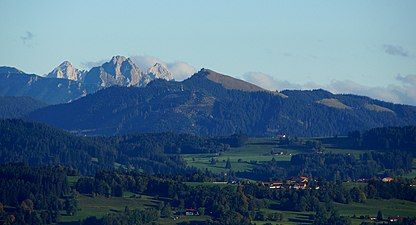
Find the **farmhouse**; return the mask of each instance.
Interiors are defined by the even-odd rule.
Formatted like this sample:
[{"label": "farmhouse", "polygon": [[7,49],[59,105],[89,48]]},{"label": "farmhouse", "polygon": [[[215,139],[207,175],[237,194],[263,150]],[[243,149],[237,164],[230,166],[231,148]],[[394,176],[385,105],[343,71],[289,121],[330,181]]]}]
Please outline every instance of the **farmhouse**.
[{"label": "farmhouse", "polygon": [[277,137],[275,138],[281,139],[285,139],[286,138],[286,134],[279,134],[275,136]]},{"label": "farmhouse", "polygon": [[276,181],[268,184],[269,188],[272,189],[286,189],[284,188],[293,189],[307,189],[308,185],[309,178],[305,176],[301,176],[299,177],[294,177],[290,179],[283,182]]},{"label": "farmhouse", "polygon": [[307,183],[308,181],[308,177],[304,176],[300,176],[300,182],[303,183]]},{"label": "farmhouse", "polygon": [[191,208],[187,209],[186,208],[185,215],[188,216],[199,216],[199,212],[195,209]]},{"label": "farmhouse", "polygon": [[392,217],[388,217],[389,222],[398,222],[401,221],[399,222],[403,221],[403,217],[398,216],[394,216]]},{"label": "farmhouse", "polygon": [[274,182],[270,184],[269,187],[271,189],[279,189],[283,188],[283,183],[281,182]]},{"label": "farmhouse", "polygon": [[382,182],[388,183],[393,181],[394,179],[391,177],[384,177],[382,180]]}]

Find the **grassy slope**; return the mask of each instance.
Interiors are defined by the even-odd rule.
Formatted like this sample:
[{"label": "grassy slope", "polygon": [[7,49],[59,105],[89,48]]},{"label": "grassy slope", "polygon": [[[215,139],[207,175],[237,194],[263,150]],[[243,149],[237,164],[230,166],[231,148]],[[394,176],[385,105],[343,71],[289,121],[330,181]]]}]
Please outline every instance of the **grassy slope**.
[{"label": "grassy slope", "polygon": [[111,212],[124,211],[126,205],[131,209],[141,209],[149,207],[157,207],[160,201],[159,201],[151,197],[142,195],[141,198],[117,197],[112,197],[108,198],[101,196],[93,197],[95,198],[82,195],[77,196],[78,202],[79,211],[73,216],[61,216],[61,221],[63,222],[76,221],[84,219],[89,216],[95,216],[99,218]]},{"label": "grassy slope", "polygon": [[[158,200],[153,197],[149,196],[142,195],[138,198],[131,197],[134,193],[126,192],[123,197],[112,197],[108,198],[101,196],[94,197],[94,198],[82,195],[77,196],[78,202],[78,206],[79,210],[75,215],[71,216],[61,215],[60,220],[61,224],[67,224],[84,219],[90,216],[96,216],[97,218],[101,218],[109,213],[122,212],[126,206],[132,209],[157,208],[161,200]],[[157,222],[157,224],[173,225],[185,221],[204,221],[209,219],[209,216],[197,216],[193,217],[187,216],[179,216],[179,219],[175,220],[170,218],[160,219]]]},{"label": "grassy slope", "polygon": [[[229,151],[221,153],[221,155],[211,154],[192,154],[184,155],[185,160],[187,161],[189,165],[201,169],[205,170],[206,168],[213,172],[219,173],[228,171],[225,167],[225,161],[229,158],[232,164],[232,169],[235,171],[245,171],[251,169],[252,167],[251,161],[256,161],[259,163],[269,161],[273,158],[279,161],[290,161],[291,155],[272,155],[271,151],[277,152],[278,151],[287,151],[288,153],[295,154],[299,152],[298,150],[294,149],[276,148],[276,139],[258,138],[254,139],[250,139],[246,146],[241,147],[237,148],[231,148]],[[217,161],[216,165],[211,165],[209,161],[214,157]],[[241,162],[238,162],[240,158]]]},{"label": "grassy slope", "polygon": [[[382,213],[384,218],[387,218],[389,216],[402,216],[406,217],[407,216],[412,217],[416,216],[416,203],[402,200],[393,199],[389,200],[377,199],[369,199],[364,203],[357,203],[343,204],[335,203],[335,207],[341,215],[352,217],[355,213],[356,217],[365,216],[365,215],[376,217],[378,211],[380,210]],[[358,219],[352,219],[353,224],[359,224],[364,220]]]},{"label": "grassy slope", "polygon": [[[253,167],[251,163],[253,161],[260,163],[271,160],[273,158],[278,161],[290,161],[291,157],[289,154],[299,154],[301,150],[294,148],[288,148],[276,147],[277,143],[277,140],[272,138],[251,138],[245,147],[231,148],[229,151],[223,152],[219,155],[215,154],[189,154],[183,155],[188,164],[199,169],[205,170],[206,168],[211,171],[217,173],[225,172],[229,171],[225,167],[225,163],[229,157],[232,164],[232,170],[237,171],[245,171],[249,170]],[[326,146],[325,152],[329,152],[343,154],[351,154],[357,157],[366,150],[347,149],[343,149],[330,146]],[[279,152],[287,152],[283,155],[272,155],[270,151]],[[213,157],[218,162],[212,166],[210,162]]]}]

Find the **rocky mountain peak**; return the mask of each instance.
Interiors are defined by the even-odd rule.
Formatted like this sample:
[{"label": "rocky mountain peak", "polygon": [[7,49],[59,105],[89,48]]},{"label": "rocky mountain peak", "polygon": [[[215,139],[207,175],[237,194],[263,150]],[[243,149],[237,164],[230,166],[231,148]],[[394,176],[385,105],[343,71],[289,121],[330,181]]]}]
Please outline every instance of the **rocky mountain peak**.
[{"label": "rocky mountain peak", "polygon": [[148,69],[147,73],[151,78],[155,79],[159,79],[172,80],[173,78],[172,74],[171,73],[164,65],[159,63],[155,63],[153,66]]},{"label": "rocky mountain peak", "polygon": [[85,73],[85,71],[80,70],[76,68],[68,61],[64,61],[58,66],[48,74],[47,73],[46,77],[51,78],[59,78],[72,80],[76,81],[81,80],[83,76]]},{"label": "rocky mountain peak", "polygon": [[107,87],[115,85],[124,86],[143,86],[147,84],[150,80],[143,74],[138,66],[129,58],[122,56],[118,55],[112,57],[110,61],[107,62],[102,65],[91,69],[86,76],[85,82],[90,83],[90,84],[95,83],[100,87]]},{"label": "rocky mountain peak", "polygon": [[120,65],[125,61],[126,61],[127,58],[123,56],[117,55],[115,56],[113,56],[110,61],[113,65]]},{"label": "rocky mountain peak", "polygon": [[138,65],[130,58],[119,55],[115,55],[108,61],[99,66],[93,67],[89,72],[76,69],[68,60],[63,62],[46,76],[49,78],[60,78],[79,81],[85,85],[90,93],[103,88],[115,85],[120,86],[146,86],[151,80],[158,79],[172,80],[173,76],[163,63],[156,63],[146,71],[142,72]]}]

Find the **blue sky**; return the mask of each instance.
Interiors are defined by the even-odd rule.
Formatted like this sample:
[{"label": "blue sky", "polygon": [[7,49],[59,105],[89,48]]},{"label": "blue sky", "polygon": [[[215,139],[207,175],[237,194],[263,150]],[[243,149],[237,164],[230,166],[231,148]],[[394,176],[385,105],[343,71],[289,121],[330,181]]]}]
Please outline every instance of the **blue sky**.
[{"label": "blue sky", "polygon": [[45,74],[64,60],[69,60],[76,66],[82,68],[118,54],[127,56],[154,57],[172,64],[178,61],[185,62],[197,69],[204,67],[251,81],[271,89],[322,87],[338,93],[351,92],[403,103],[416,104],[416,95],[411,88],[416,86],[416,0],[402,1],[292,1],[243,0],[237,1],[194,0],[136,1],[74,0],[68,1],[52,0],[48,1],[36,0],[0,0],[0,65],[14,66],[27,72]]}]

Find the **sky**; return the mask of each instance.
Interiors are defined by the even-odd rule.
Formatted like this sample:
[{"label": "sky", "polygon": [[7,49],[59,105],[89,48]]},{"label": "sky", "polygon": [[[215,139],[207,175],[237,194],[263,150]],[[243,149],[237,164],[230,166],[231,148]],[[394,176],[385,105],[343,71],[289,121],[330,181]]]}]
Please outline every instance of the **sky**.
[{"label": "sky", "polygon": [[63,61],[68,60],[83,70],[108,60],[115,55],[125,55],[133,58],[144,67],[156,61],[163,63],[173,70],[177,80],[183,79],[201,68],[207,68],[255,83],[270,90],[324,88],[336,93],[355,93],[394,102],[416,105],[416,0],[393,1],[389,0],[311,1],[290,0],[286,1],[270,0],[176,0],[153,1],[123,0],[118,1],[94,0],[0,0],[0,65],[13,66],[26,72],[42,75],[49,72]]}]

